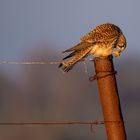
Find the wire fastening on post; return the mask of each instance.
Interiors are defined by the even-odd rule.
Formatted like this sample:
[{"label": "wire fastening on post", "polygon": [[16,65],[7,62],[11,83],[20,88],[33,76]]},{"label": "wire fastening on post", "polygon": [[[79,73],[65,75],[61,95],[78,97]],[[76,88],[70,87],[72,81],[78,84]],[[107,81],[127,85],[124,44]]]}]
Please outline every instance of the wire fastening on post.
[{"label": "wire fastening on post", "polygon": [[96,71],[96,74],[95,75],[90,77],[89,80],[91,81],[98,80],[98,79],[106,77],[110,75],[114,75],[118,72],[116,71]]}]

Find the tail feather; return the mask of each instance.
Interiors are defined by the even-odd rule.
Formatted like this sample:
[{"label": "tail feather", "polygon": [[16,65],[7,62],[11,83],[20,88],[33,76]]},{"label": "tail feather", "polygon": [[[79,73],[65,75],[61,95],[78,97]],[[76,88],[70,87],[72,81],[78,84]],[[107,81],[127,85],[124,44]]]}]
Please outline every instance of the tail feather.
[{"label": "tail feather", "polygon": [[75,51],[71,53],[67,56],[62,59],[64,60],[68,58],[72,57],[78,52],[76,51]]},{"label": "tail feather", "polygon": [[63,64],[61,62],[58,67],[59,67],[59,68],[63,66]]},{"label": "tail feather", "polygon": [[73,66],[80,60],[78,60],[74,58],[70,60],[65,62],[60,63],[59,68],[62,67],[62,70],[65,72],[67,72],[73,68]]},{"label": "tail feather", "polygon": [[63,64],[62,65],[62,70],[65,72],[67,72],[72,69],[74,65],[66,66]]},{"label": "tail feather", "polygon": [[70,54],[63,59],[63,60],[73,56],[73,58],[67,61],[63,62],[59,64],[59,69],[61,67],[64,72],[67,72],[72,69],[75,64],[83,58],[86,57],[91,50],[92,48],[91,47],[87,47],[87,48],[82,49],[78,51],[75,51]]}]

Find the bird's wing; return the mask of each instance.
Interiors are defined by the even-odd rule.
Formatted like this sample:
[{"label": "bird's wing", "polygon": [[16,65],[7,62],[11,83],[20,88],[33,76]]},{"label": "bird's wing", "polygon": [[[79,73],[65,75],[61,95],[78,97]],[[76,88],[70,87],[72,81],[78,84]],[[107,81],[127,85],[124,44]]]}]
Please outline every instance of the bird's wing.
[{"label": "bird's wing", "polygon": [[102,42],[112,42],[113,40],[117,40],[119,36],[121,31],[118,27],[113,24],[109,24],[110,23],[106,24],[103,24],[99,26],[98,26],[90,32],[85,35],[82,37],[81,38],[81,43],[80,43],[73,47],[64,51],[63,52],[63,53],[73,51],[77,51],[82,49],[93,45],[94,44]]},{"label": "bird's wing", "polygon": [[82,42],[78,44],[71,48],[64,51],[63,52],[63,53],[68,52],[74,51],[78,51],[84,48],[89,47],[93,45],[93,43],[86,42]]},{"label": "bird's wing", "polygon": [[120,30],[118,27],[112,24],[103,24],[99,26],[98,26],[94,29],[82,37],[81,36],[81,41],[86,42],[94,43],[99,42],[101,42],[113,40],[113,39],[118,37],[121,31]]}]

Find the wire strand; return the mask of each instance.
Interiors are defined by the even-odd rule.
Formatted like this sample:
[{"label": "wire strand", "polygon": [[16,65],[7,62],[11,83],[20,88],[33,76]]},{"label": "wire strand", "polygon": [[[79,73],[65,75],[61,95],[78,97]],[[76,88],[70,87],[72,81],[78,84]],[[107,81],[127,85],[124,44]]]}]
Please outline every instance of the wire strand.
[{"label": "wire strand", "polygon": [[107,123],[123,123],[120,121],[67,121],[65,122],[0,122],[0,126],[1,125],[11,126],[16,125],[14,126],[19,125],[101,125]]},{"label": "wire strand", "polygon": [[67,122],[0,122],[0,125],[10,125],[8,126],[13,125],[100,125],[105,123],[102,121],[69,121]]},{"label": "wire strand", "polygon": [[61,63],[62,62],[56,61],[52,62],[46,61],[26,61],[22,62],[12,61],[0,61],[0,64],[9,64],[22,65],[44,65],[51,64],[52,65]]},{"label": "wire strand", "polygon": [[[46,65],[50,64],[51,65],[59,64],[63,61],[24,61],[20,62],[16,61],[12,61],[0,60],[0,65],[3,64],[9,64],[22,65]],[[84,59],[80,60],[85,62],[87,61],[91,61],[94,59]]]}]

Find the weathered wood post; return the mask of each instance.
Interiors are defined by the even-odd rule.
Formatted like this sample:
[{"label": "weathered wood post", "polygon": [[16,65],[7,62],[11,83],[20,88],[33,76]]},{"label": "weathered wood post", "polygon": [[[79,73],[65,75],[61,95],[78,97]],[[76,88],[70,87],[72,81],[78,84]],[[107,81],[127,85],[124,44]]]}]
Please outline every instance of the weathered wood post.
[{"label": "weathered wood post", "polygon": [[124,123],[122,115],[120,103],[117,86],[115,75],[115,73],[112,59],[113,57],[111,56],[110,58],[110,56],[106,58],[95,58],[94,61],[95,68],[96,74],[95,78],[97,79],[99,92],[102,109],[103,113],[105,126],[107,134],[108,140],[126,140],[126,135],[125,130]]}]

